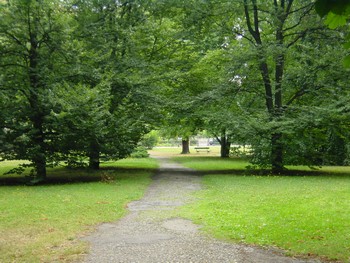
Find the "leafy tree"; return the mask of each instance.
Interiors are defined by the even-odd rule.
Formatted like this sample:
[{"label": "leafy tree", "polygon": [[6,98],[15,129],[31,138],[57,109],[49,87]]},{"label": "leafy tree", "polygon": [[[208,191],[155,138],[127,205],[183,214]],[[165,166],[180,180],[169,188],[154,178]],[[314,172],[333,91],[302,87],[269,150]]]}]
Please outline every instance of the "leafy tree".
[{"label": "leafy tree", "polygon": [[[98,170],[101,156],[105,158],[123,158],[129,155],[140,139],[151,127],[149,127],[156,115],[149,105],[153,102],[151,89],[147,84],[145,69],[148,65],[147,49],[150,44],[142,30],[147,30],[148,20],[145,14],[145,5],[141,2],[122,1],[118,2],[106,0],[107,1],[76,1],[73,10],[78,26],[74,32],[79,49],[77,51],[77,64],[70,85],[78,87],[79,93],[74,96],[75,100],[83,95],[87,97],[79,99],[80,103],[69,102],[76,107],[71,111],[69,104],[62,108],[62,112],[66,119],[73,121],[68,130],[63,132],[66,136],[66,141],[76,140],[77,145],[65,144],[72,147],[66,150],[69,156],[73,157],[72,153],[84,152],[89,158],[89,167]],[[72,133],[68,131],[71,127],[75,127]]]},{"label": "leafy tree", "polygon": [[[325,117],[324,110],[332,113],[338,98],[333,91],[337,88],[339,96],[347,96],[345,79],[346,73],[337,63],[334,57],[341,57],[344,52],[338,51],[339,47],[334,45],[334,41],[338,41],[337,45],[341,44],[342,32],[332,32],[324,27],[313,11],[312,1],[300,3],[293,1],[272,1],[261,3],[257,1],[241,1],[241,3],[232,3],[228,9],[226,1],[214,1],[219,5],[214,8],[226,14],[225,10],[235,11],[236,16],[215,16],[215,25],[220,25],[221,43],[211,47],[190,71],[190,81],[197,105],[204,105],[198,107],[196,114],[200,111],[205,123],[204,127],[220,137],[220,133],[226,134],[222,141],[231,141],[252,145],[254,152],[252,161],[260,165],[272,166],[274,172],[281,173],[285,163],[301,164],[326,163],[330,156],[325,149],[335,149],[323,134],[337,134],[344,138],[343,128],[334,133],[327,123],[333,121]],[[233,28],[228,26],[227,18],[234,24]],[[322,128],[315,118],[317,112],[317,119],[322,119]],[[320,146],[313,148],[317,139]],[[323,111],[319,111],[316,107],[323,107]]]},{"label": "leafy tree", "polygon": [[8,114],[3,123],[3,135],[5,143],[0,147],[5,159],[23,159],[30,160],[34,168],[34,174],[40,180],[46,178],[46,166],[50,156],[54,150],[55,131],[51,130],[51,121],[50,114],[54,103],[51,99],[53,85],[61,80],[65,72],[65,68],[69,62],[69,53],[65,49],[65,44],[69,36],[69,25],[70,17],[65,13],[61,12],[62,6],[57,1],[41,0],[22,1],[18,0],[10,0],[5,3],[1,3],[2,15],[0,23],[0,65],[2,69],[1,78],[1,89],[5,97]]},{"label": "leafy tree", "polygon": [[[203,82],[197,78],[199,70],[197,64],[205,57],[208,50],[214,49],[219,47],[224,43],[225,35],[221,33],[227,29],[221,25],[217,25],[215,18],[224,11],[222,1],[172,1],[170,5],[178,12],[171,13],[176,15],[171,18],[175,33],[173,37],[177,40],[177,45],[169,46],[168,48],[172,64],[167,69],[173,77],[166,80],[165,84],[167,88],[164,96],[169,103],[167,104],[168,113],[165,118],[168,129],[168,133],[174,136],[183,138],[182,143],[182,153],[189,153],[189,137],[204,129],[204,115],[206,111],[202,111],[206,104],[198,100],[197,96],[203,92],[209,86],[203,87]],[[228,14],[226,9],[223,14]]]},{"label": "leafy tree", "polygon": [[[248,42],[251,48],[251,56],[256,64],[256,70],[260,73],[260,78],[254,77],[254,82],[259,83],[262,89],[259,86],[257,90],[262,95],[265,102],[266,116],[261,115],[263,122],[266,122],[265,129],[258,129],[266,136],[270,135],[270,139],[265,138],[259,142],[260,146],[265,145],[270,145],[270,155],[265,151],[260,151],[259,158],[268,158],[272,167],[273,172],[280,173],[283,171],[284,161],[284,156],[286,153],[284,138],[289,128],[286,124],[289,112],[301,97],[308,93],[316,92],[320,88],[314,83],[300,83],[300,77],[291,74],[294,68],[293,58],[296,54],[297,50],[301,51],[306,42],[308,44],[306,39],[316,38],[317,32],[325,32],[313,13],[313,2],[308,2],[298,3],[294,1],[272,1],[258,4],[257,1],[253,1],[244,0],[242,7],[244,14],[245,27],[241,24],[236,26],[235,31],[242,39],[241,41]],[[294,80],[294,85],[299,82],[300,86],[294,88],[290,78]],[[307,58],[301,57],[302,61],[310,65]],[[247,78],[251,85],[253,80]],[[245,63],[252,63],[248,61]]]}]

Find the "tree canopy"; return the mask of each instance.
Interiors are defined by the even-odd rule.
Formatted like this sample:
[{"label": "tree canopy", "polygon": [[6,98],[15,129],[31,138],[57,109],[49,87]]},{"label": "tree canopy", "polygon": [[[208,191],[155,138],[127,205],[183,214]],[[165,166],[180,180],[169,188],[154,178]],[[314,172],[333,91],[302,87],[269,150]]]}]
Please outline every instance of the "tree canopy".
[{"label": "tree canopy", "polygon": [[220,140],[222,147],[222,156],[228,156],[231,143],[250,145],[252,164],[272,169],[276,173],[283,173],[287,164],[321,165],[326,164],[347,164],[349,157],[348,71],[340,62],[345,56],[345,65],[349,59],[348,52],[347,21],[350,9],[347,1],[290,1],[220,0],[198,1],[134,1],[93,0],[85,1],[33,0],[0,0],[1,13],[0,26],[0,154],[2,159],[14,159],[29,160],[33,171],[31,181],[39,181],[46,178],[46,167],[64,163],[71,166],[86,165],[98,170],[101,160],[124,158],[130,154],[145,134],[154,128],[166,130],[168,134],[185,138],[204,129]]}]

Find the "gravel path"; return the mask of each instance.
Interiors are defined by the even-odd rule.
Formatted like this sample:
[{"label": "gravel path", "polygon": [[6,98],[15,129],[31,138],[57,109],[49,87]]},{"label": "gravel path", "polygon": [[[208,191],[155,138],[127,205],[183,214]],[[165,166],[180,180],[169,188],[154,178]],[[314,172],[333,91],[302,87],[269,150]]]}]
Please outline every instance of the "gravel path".
[{"label": "gravel path", "polygon": [[180,262],[222,263],[226,262],[249,263],[264,263],[268,262],[289,263],[315,262],[319,261],[306,261],[285,257],[275,251],[259,249],[247,246],[222,242],[201,234],[198,226],[187,220],[175,216],[174,209],[189,202],[193,201],[192,193],[201,188],[201,178],[193,170],[185,168],[164,158],[159,158],[161,166],[146,194],[141,200],[128,204],[129,214],[117,222],[100,225],[96,232],[84,239],[91,243],[91,251],[85,258],[84,262],[131,262],[135,263]]}]

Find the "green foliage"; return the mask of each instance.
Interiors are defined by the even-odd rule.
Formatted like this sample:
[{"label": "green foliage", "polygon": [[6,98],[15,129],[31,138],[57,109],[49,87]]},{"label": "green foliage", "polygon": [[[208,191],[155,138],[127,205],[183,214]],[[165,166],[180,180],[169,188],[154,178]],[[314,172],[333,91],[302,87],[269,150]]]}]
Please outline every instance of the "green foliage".
[{"label": "green foliage", "polygon": [[[75,1],[74,3],[56,0],[32,1],[11,0],[2,4],[2,17],[0,23],[0,159],[26,159],[32,163],[33,176],[46,177],[46,167],[65,162],[70,166],[86,165],[87,159],[91,168],[97,168],[103,159],[115,159],[127,157],[144,137],[143,145],[149,148],[154,144],[155,137],[146,133],[157,128],[168,136],[186,138],[202,130],[207,130],[213,137],[224,138],[229,142],[252,146],[253,162],[268,167],[289,164],[317,164],[343,163],[348,160],[348,133],[346,127],[349,117],[346,111],[335,111],[341,101],[344,105],[348,103],[348,72],[337,64],[340,58],[346,57],[344,64],[350,64],[346,51],[341,46],[349,47],[342,27],[332,31],[324,27],[314,10],[314,1],[289,1],[287,5],[282,1],[248,1],[234,2],[225,0],[148,2],[144,1]],[[347,1],[318,0],[316,10],[323,16],[327,14],[326,22],[332,27],[342,24],[349,10]],[[335,119],[336,127],[329,125]]]},{"label": "green foliage", "polygon": [[1,150],[4,159],[24,159],[32,161],[35,172],[39,178],[44,178],[46,174],[46,163],[52,161],[48,158],[55,153],[54,141],[58,136],[52,129],[53,119],[49,116],[56,103],[52,100],[53,88],[64,78],[70,67],[65,65],[71,62],[71,54],[68,50],[66,44],[70,40],[69,27],[72,20],[69,14],[57,11],[64,6],[57,7],[54,1],[24,1],[12,0],[2,8],[2,18],[0,22],[0,46],[1,88],[4,97],[6,117],[2,121],[1,127],[3,131]]},{"label": "green foliage", "polygon": [[33,164],[34,172],[43,179],[46,175],[46,166],[57,165],[61,160],[72,166],[83,165],[88,157],[91,166],[98,168],[101,157],[118,159],[129,155],[140,139],[150,128],[157,118],[157,107],[150,107],[155,101],[152,94],[152,86],[148,78],[149,51],[153,43],[144,32],[150,24],[147,16],[151,14],[145,10],[150,7],[144,3],[126,2],[120,5],[112,1],[76,1],[72,7],[71,3],[53,0],[41,1],[27,1],[12,0],[4,7],[0,24],[0,67],[5,69],[0,72],[2,102],[5,107],[1,110],[0,121],[1,158],[30,160]]},{"label": "green foliage", "polygon": [[134,149],[134,150],[130,155],[131,158],[145,158],[149,157],[149,153],[147,152],[147,148],[142,146],[139,146]]},{"label": "green foliage", "polygon": [[318,14],[323,17],[330,14],[331,13],[338,15],[345,15],[350,14],[350,2],[347,0],[317,0],[315,4],[315,8]]},{"label": "green foliage", "polygon": [[[245,1],[246,5],[239,5],[241,12],[237,13],[236,25],[233,29],[235,35],[227,35],[224,48],[219,48],[208,51],[202,59],[191,70],[194,86],[193,90],[198,91],[194,99],[204,120],[204,127],[218,137],[224,132],[232,142],[252,146],[252,162],[266,168],[271,168],[276,164],[275,155],[279,156],[283,164],[317,164],[344,163],[347,154],[343,151],[334,151],[336,143],[328,137],[332,129],[331,123],[336,123],[336,133],[342,138],[347,138],[348,134],[341,126],[336,113],[336,102],[348,97],[346,77],[348,73],[338,62],[345,53],[341,46],[344,36],[342,32],[335,32],[323,27],[321,21],[313,11],[312,1],[290,2],[290,5],[280,6],[280,2],[266,2]],[[280,138],[277,144],[271,139],[277,134]],[[278,38],[278,27],[281,27],[283,38]],[[244,17],[245,6],[250,13],[250,17]],[[257,16],[253,15],[254,6],[257,5]],[[261,12],[261,10],[271,10],[271,12]],[[276,149],[282,149],[278,153]],[[277,9],[281,12],[272,11]]]},{"label": "green foliage", "polygon": [[140,146],[141,145],[150,150],[151,149],[156,146],[160,139],[159,132],[155,130],[154,130],[146,134],[145,134],[140,142]]},{"label": "green foliage", "polygon": [[[335,0],[331,1],[327,0],[317,0],[315,4],[315,8],[318,14],[322,17],[326,16],[325,24],[330,28],[333,29],[346,25],[348,20],[350,16],[350,2],[347,0]],[[350,55],[347,55],[344,59],[344,66],[350,69]],[[345,44],[345,48],[349,49],[350,47],[349,34],[348,39]]]}]

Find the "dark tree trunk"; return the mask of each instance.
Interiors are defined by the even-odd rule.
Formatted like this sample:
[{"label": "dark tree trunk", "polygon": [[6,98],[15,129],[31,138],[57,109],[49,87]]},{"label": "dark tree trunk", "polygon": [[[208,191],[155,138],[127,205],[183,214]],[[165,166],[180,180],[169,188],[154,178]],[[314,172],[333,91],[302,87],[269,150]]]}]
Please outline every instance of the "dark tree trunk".
[{"label": "dark tree trunk", "polygon": [[280,133],[276,133],[272,135],[271,142],[271,155],[272,173],[275,174],[279,174],[283,173],[284,168],[283,163],[283,149],[282,134]]},{"label": "dark tree trunk", "polygon": [[99,170],[100,166],[100,147],[98,142],[95,138],[90,144],[89,159],[89,168],[95,170]]},{"label": "dark tree trunk", "polygon": [[45,113],[43,107],[40,103],[39,97],[40,95],[40,90],[44,87],[40,82],[38,60],[39,62],[39,50],[38,52],[39,45],[37,39],[37,33],[38,19],[35,19],[34,24],[34,29],[30,35],[30,40],[31,46],[29,52],[29,75],[30,89],[28,99],[30,105],[31,111],[30,119],[33,125],[33,133],[31,138],[34,146],[33,152],[29,158],[30,158],[33,163],[35,172],[35,178],[32,183],[34,183],[45,180],[47,175],[46,168],[46,148],[44,130],[43,126]]},{"label": "dark tree trunk", "polygon": [[33,158],[34,168],[36,172],[36,181],[43,181],[45,180],[47,176],[46,165],[46,158],[45,154],[41,154],[43,155],[38,155]]},{"label": "dark tree trunk", "polygon": [[47,175],[46,170],[46,149],[43,130],[43,119],[41,115],[32,117],[33,124],[34,128],[33,141],[36,148],[33,154],[32,159],[32,160],[36,174],[36,180],[39,181],[45,180]]},{"label": "dark tree trunk", "polygon": [[220,140],[221,149],[220,154],[221,152],[221,158],[228,158],[230,155],[230,151],[231,143],[228,138],[227,136],[223,135]]},{"label": "dark tree trunk", "polygon": [[189,144],[189,138],[186,138],[182,140],[182,150],[181,154],[188,154],[190,153]]},{"label": "dark tree trunk", "polygon": [[[285,52],[282,48],[277,54],[274,59],[275,65],[275,78],[274,93],[273,90],[273,86],[267,60],[263,46],[263,42],[260,33],[260,29],[259,9],[256,1],[252,1],[248,4],[248,0],[244,0],[244,8],[246,21],[248,29],[256,44],[258,51],[258,60],[261,62],[259,66],[265,89],[265,97],[266,107],[273,121],[278,120],[283,114],[283,99],[282,101],[283,90],[282,83],[284,74],[285,62]],[[275,42],[280,47],[284,47],[284,26],[287,18],[290,13],[293,3],[293,1],[273,1],[277,17],[275,36]],[[283,149],[282,132],[272,132],[271,137],[271,158],[272,172],[279,174],[283,172]],[[252,14],[250,14],[250,10],[252,10]]]}]

